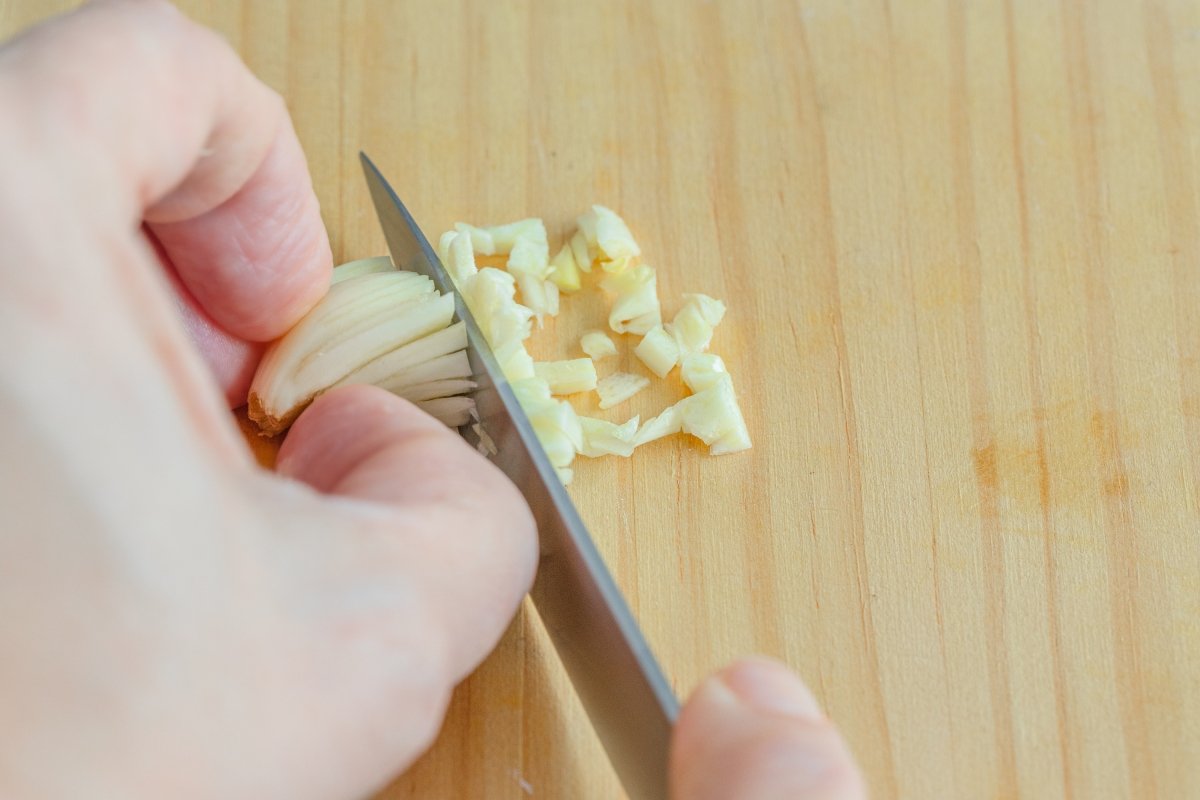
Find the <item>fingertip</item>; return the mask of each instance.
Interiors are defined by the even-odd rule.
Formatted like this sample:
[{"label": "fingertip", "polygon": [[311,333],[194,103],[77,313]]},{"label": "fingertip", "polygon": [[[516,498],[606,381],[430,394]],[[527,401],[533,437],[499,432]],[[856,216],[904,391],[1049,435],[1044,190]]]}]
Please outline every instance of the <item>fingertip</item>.
[{"label": "fingertip", "polygon": [[742,660],[704,681],[691,696],[680,715],[672,744],[671,761],[672,797],[682,800],[712,800],[735,797],[745,800],[788,798],[795,800],[859,800],[867,795],[859,772],[837,729],[821,714],[809,691],[778,662],[758,658]]},{"label": "fingertip", "polygon": [[774,713],[814,721],[823,720],[824,716],[814,695],[799,677],[778,660],[760,656],[753,656],[738,660],[720,672],[718,678],[746,705],[764,713]]}]

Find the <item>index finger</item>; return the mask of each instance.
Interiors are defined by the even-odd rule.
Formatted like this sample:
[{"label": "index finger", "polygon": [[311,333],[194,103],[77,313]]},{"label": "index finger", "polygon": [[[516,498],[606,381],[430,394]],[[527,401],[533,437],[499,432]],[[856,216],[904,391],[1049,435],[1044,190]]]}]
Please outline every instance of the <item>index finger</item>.
[{"label": "index finger", "polygon": [[332,259],[302,151],[280,97],[255,78],[223,40],[159,0],[109,0],[92,4],[30,30],[0,50],[0,89],[17,97],[22,113],[21,127],[30,151],[52,154],[45,162],[62,171],[61,179],[87,189],[72,195],[100,234],[135,227],[147,218],[186,287],[212,319],[236,337],[264,341],[284,333],[327,289]]}]

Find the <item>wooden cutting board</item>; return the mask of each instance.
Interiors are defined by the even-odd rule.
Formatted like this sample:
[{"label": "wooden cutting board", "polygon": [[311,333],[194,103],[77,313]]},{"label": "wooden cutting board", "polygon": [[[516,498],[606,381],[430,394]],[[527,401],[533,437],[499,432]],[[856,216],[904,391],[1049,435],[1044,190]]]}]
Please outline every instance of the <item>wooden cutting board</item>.
[{"label": "wooden cutting board", "polygon": [[[1194,797],[1200,734],[1200,6],[1189,0],[924,0],[420,2],[193,2],[185,10],[226,34],[254,70],[286,97],[307,152],[338,261],[385,251],[355,157],[368,151],[433,235],[460,219],[489,223],[542,215],[556,240],[590,202],[604,202],[625,214],[658,273],[668,314],[687,290],[723,297],[731,309],[713,344],[732,369],[756,445],[749,453],[713,459],[684,438],[662,441],[627,459],[580,462],[572,492],[680,693],[738,653],[769,652],[799,669],[848,736],[878,798]],[[438,744],[382,798],[611,798],[620,792],[534,616],[523,612],[494,654],[458,692]],[[595,297],[578,300],[538,341],[571,341],[601,310]],[[62,4],[0,0],[0,29],[6,34]],[[629,412],[653,412],[679,389],[668,381],[630,404]]]}]

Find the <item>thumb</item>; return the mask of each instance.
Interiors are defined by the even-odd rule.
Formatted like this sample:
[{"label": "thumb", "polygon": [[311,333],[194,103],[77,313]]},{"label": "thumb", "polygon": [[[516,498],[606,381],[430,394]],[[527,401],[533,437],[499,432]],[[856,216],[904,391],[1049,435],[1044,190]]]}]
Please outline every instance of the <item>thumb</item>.
[{"label": "thumb", "polygon": [[680,716],[672,744],[670,772],[673,800],[861,800],[867,796],[863,780],[841,736],[820,710],[814,697],[798,678],[780,663],[763,658],[743,659],[706,680],[689,699]]}]

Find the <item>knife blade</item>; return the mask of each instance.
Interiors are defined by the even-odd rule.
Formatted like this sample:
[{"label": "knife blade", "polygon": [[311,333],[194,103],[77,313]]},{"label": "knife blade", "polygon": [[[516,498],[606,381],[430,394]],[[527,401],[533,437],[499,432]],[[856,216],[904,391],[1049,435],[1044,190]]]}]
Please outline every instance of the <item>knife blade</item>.
[{"label": "knife blade", "polygon": [[679,709],[678,701],[564,487],[556,474],[471,313],[420,228],[381,173],[364,153],[359,153],[366,181],[395,266],[429,276],[441,291],[454,293],[458,317],[465,324],[469,344],[468,355],[478,387],[474,395],[482,426],[496,445],[492,460],[522,492],[537,522],[541,557],[531,597],[590,720],[627,794],[635,800],[666,800],[669,738]]}]

